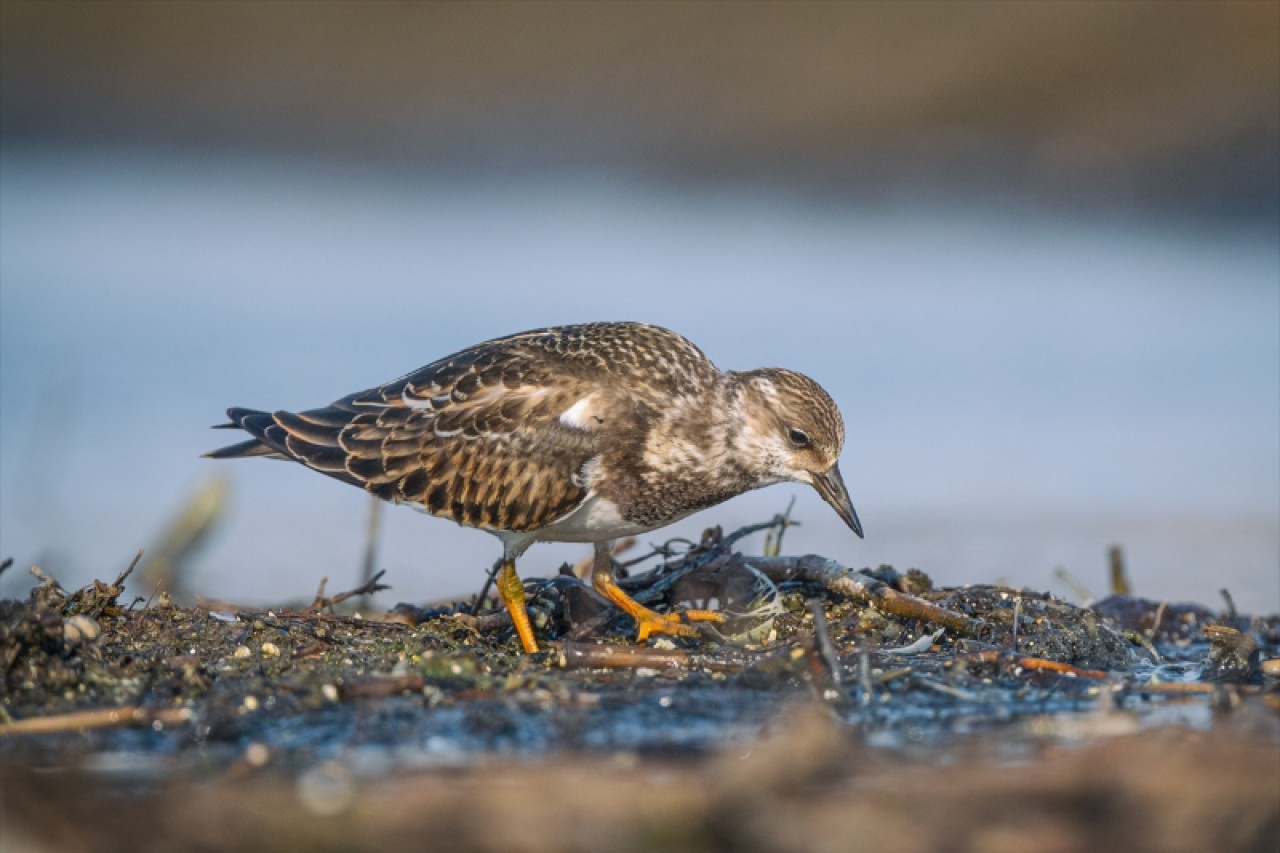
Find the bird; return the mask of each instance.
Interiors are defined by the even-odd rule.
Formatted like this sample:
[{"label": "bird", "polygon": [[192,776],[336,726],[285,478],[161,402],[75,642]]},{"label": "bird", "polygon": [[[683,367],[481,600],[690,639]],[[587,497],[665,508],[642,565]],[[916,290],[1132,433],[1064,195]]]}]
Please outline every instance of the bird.
[{"label": "bird", "polygon": [[515,563],[535,541],[593,543],[592,588],[637,621],[637,643],[655,634],[696,636],[695,621],[719,621],[723,616],[705,610],[663,615],[637,603],[618,586],[613,573],[611,541],[660,528],[747,491],[786,481],[811,485],[860,539],[864,534],[838,466],[845,426],[836,403],[815,380],[782,367],[721,372],[699,348],[677,332],[638,322],[599,322],[534,329],[470,346],[387,383],[343,397],[328,406],[296,412],[230,408],[223,428],[240,428],[252,438],[204,454],[213,459],[265,457],[289,460],[390,501],[496,535],[503,549],[493,578],[525,653],[539,651]]}]

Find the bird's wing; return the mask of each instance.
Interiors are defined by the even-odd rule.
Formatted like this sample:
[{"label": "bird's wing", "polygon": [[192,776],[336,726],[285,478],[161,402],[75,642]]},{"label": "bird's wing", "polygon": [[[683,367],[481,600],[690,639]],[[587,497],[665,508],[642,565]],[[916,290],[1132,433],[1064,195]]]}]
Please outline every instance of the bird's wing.
[{"label": "bird's wing", "polygon": [[586,373],[530,356],[519,347],[488,345],[444,359],[390,383],[342,399],[325,408],[300,412],[231,410],[232,421],[252,433],[267,449],[257,452],[279,454],[392,501],[411,504],[466,525],[519,531],[538,529],[569,513],[587,497],[589,486],[583,470],[596,455],[598,434],[589,423],[561,417],[597,387]]}]

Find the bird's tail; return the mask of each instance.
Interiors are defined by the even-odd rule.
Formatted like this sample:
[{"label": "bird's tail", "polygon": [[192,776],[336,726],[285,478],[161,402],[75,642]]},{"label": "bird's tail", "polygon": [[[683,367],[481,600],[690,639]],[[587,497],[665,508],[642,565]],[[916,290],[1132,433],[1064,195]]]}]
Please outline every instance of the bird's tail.
[{"label": "bird's tail", "polygon": [[214,450],[204,454],[205,458],[217,459],[242,458],[266,456],[280,458],[282,454],[258,438],[272,421],[272,414],[263,411],[241,408],[232,408],[227,411],[230,422],[213,427],[219,429],[243,429],[253,434],[254,438]]}]

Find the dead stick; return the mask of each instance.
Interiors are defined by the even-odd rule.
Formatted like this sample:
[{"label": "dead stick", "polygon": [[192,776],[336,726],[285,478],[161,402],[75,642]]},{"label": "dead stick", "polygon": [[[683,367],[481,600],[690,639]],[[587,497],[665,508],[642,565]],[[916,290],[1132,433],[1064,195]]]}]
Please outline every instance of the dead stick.
[{"label": "dead stick", "polygon": [[130,576],[137,566],[142,558],[144,553],[144,549],[139,549],[133,560],[124,572],[120,574],[115,582],[114,586],[122,589],[125,580]]},{"label": "dead stick", "polygon": [[662,650],[630,646],[622,646],[565,641],[549,643],[550,647],[559,654],[560,665],[565,668],[639,669],[703,669],[722,672],[739,672],[758,659],[760,655],[742,652],[712,655],[693,654],[678,650]]},{"label": "dead stick", "polygon": [[328,577],[322,576],[312,603],[308,607],[306,612],[320,612],[324,607],[325,595]]},{"label": "dead stick", "polygon": [[868,602],[883,612],[905,618],[918,619],[940,625],[964,636],[977,636],[984,630],[984,623],[926,601],[915,596],[896,591],[886,583],[843,566],[835,561],[816,555],[778,557],[745,557],[746,563],[762,572],[776,583],[799,580],[816,584],[855,600]]},{"label": "dead stick", "polygon": [[1072,665],[1040,658],[1005,653],[992,650],[974,653],[957,659],[969,662],[990,663],[997,663],[1001,661],[1008,661],[1026,670],[1036,670],[1057,672],[1083,678],[1096,679],[1106,678],[1107,672],[1099,670],[1083,669]]},{"label": "dead stick", "polygon": [[50,716],[28,718],[0,725],[0,736],[31,734],[52,734],[94,729],[129,726],[144,726],[159,723],[164,726],[184,724],[192,718],[192,712],[188,709],[160,709],[125,707],[118,707],[74,712]]},{"label": "dead stick", "polygon": [[332,597],[324,598],[319,594],[323,592],[323,583],[315,601],[309,607],[307,612],[318,612],[323,609],[330,608],[341,602],[354,597],[371,595],[380,591],[391,589],[389,585],[378,583],[382,576],[386,574],[386,569],[377,572],[367,582],[352,590],[336,594]]}]

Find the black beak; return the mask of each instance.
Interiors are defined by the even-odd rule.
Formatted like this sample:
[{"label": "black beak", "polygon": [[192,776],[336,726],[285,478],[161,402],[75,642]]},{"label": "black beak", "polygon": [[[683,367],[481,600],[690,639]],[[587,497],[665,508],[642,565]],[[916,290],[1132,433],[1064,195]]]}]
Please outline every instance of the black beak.
[{"label": "black beak", "polygon": [[838,514],[859,538],[863,538],[863,531],[837,465],[833,465],[827,472],[815,475],[813,485],[824,500],[832,506]]}]

